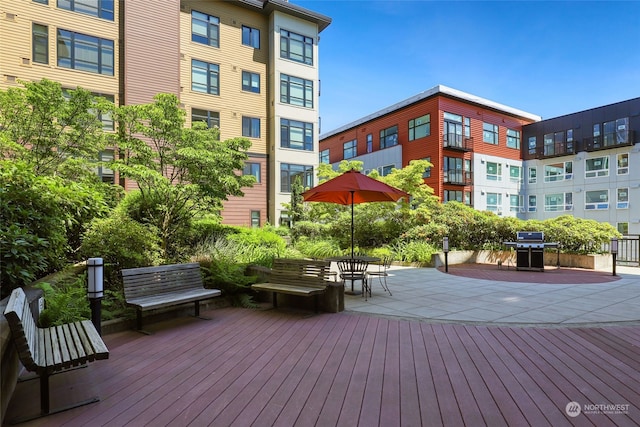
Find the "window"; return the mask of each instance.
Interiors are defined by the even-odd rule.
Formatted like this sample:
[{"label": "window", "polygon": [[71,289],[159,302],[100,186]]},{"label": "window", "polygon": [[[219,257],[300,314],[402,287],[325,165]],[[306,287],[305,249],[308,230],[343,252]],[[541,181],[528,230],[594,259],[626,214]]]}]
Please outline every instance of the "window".
[{"label": "window", "polygon": [[599,124],[594,124],[593,127],[593,148],[597,148],[601,147],[601,125]]},{"label": "window", "polygon": [[108,40],[60,29],[57,29],[57,65],[60,67],[113,76],[114,74],[114,41]]},{"label": "window", "polygon": [[242,136],[246,137],[255,138],[260,138],[260,119],[258,118],[242,116]]},{"label": "window", "polygon": [[260,183],[261,181],[261,167],[260,163],[248,162],[247,161],[244,165],[243,170],[243,175],[250,175],[255,177],[256,181],[256,183]]},{"label": "window", "polygon": [[497,163],[493,162],[487,162],[486,165],[486,179],[492,181],[502,181],[502,164]]},{"label": "window", "polygon": [[628,209],[629,207],[629,193],[628,188],[618,188],[617,191],[617,201],[616,208],[619,209]]},{"label": "window", "polygon": [[573,129],[570,129],[566,131],[566,152],[572,154],[575,152],[574,147]]},{"label": "window", "polygon": [[572,193],[556,193],[545,195],[545,211],[549,212],[568,211],[573,209]]},{"label": "window", "polygon": [[253,28],[242,25],[242,44],[253,48],[260,49],[260,30]]},{"label": "window", "polygon": [[380,131],[380,149],[382,149],[397,145],[398,143],[398,126],[396,125]]},{"label": "window", "polygon": [[510,212],[524,212],[524,196],[520,195],[511,195],[509,196],[510,208]]},{"label": "window", "polygon": [[[431,166],[427,166],[425,169],[425,171],[423,173],[423,179],[432,177],[431,176]],[[430,164],[431,160],[431,157],[427,157],[427,158],[422,159],[428,161]]]},{"label": "window", "polygon": [[246,71],[242,71],[242,90],[251,92],[256,93],[260,93],[260,75],[256,73]]},{"label": "window", "polygon": [[532,184],[537,183],[537,168],[535,167],[530,167],[529,170],[529,174],[528,183]]},{"label": "window", "polygon": [[509,148],[520,149],[520,131],[509,129],[507,129],[507,141],[506,146]]},{"label": "window", "polygon": [[309,151],[313,151],[313,124],[311,123],[285,119],[281,119],[281,147]]},{"label": "window", "polygon": [[498,129],[499,129],[498,125],[495,125],[487,123],[483,123],[483,141],[491,144],[498,145]]},{"label": "window", "polygon": [[535,195],[529,195],[528,198],[528,211],[531,212],[536,212],[537,208],[537,196]]},{"label": "window", "polygon": [[553,134],[545,134],[543,138],[543,142],[544,148],[543,155],[546,156],[550,156],[555,154],[555,148],[554,143]]},{"label": "window", "polygon": [[352,158],[357,156],[357,141],[356,139],[343,143],[343,159],[347,159]]},{"label": "window", "polygon": [[621,222],[617,223],[617,229],[621,234],[626,235],[629,233],[629,226],[628,222]]},{"label": "window", "polygon": [[554,147],[555,145],[554,151],[555,155],[560,155],[565,154],[565,141],[564,132],[555,132],[554,135]]},{"label": "window", "polygon": [[518,166],[510,166],[509,169],[510,182],[519,183],[522,181],[522,167]]},{"label": "window", "polygon": [[[104,111],[96,111],[97,117],[103,124],[102,129],[106,131],[115,131],[115,126],[113,118],[110,112]],[[101,94],[97,93],[93,93],[94,96],[103,98],[109,102],[113,104],[116,98],[112,95]]]},{"label": "window", "polygon": [[280,30],[280,52],[281,58],[284,58],[309,65],[313,65],[313,38],[301,35],[285,30]]},{"label": "window", "polygon": [[466,183],[467,174],[465,174],[465,170],[463,167],[464,163],[462,158],[450,157],[443,157],[443,169],[444,175],[443,179],[445,183],[464,184]]},{"label": "window", "polygon": [[219,65],[193,59],[192,60],[192,90],[198,92],[206,93],[215,95],[219,95]]},{"label": "window", "polygon": [[220,128],[220,113],[218,112],[192,108],[192,124],[200,121],[205,122],[208,128],[216,127]]},{"label": "window", "polygon": [[444,202],[455,201],[462,203],[463,203],[463,191],[459,190],[444,190]]},{"label": "window", "polygon": [[373,150],[373,138],[372,134],[367,134],[366,139],[367,149],[367,153],[371,153]]},{"label": "window", "polygon": [[281,102],[302,107],[313,108],[313,82],[309,80],[304,79],[283,74],[281,74],[281,79],[280,98]]},{"label": "window", "polygon": [[544,170],[545,174],[544,179],[545,182],[552,182],[557,181],[568,180],[572,179],[572,162],[561,162],[559,163],[545,165]]},{"label": "window", "polygon": [[470,118],[466,117],[464,119],[464,137],[468,139],[471,138],[470,123]]},{"label": "window", "polygon": [[282,163],[280,167],[281,179],[280,192],[291,193],[291,187],[296,177],[300,175],[302,186],[309,188],[313,187],[313,167],[308,165],[299,165]]},{"label": "window", "polygon": [[254,228],[259,228],[260,226],[260,211],[258,211],[252,210],[250,214],[251,216],[251,227]]},{"label": "window", "polygon": [[609,159],[607,155],[603,157],[598,157],[585,160],[585,178],[601,177],[609,176]]},{"label": "window", "polygon": [[428,114],[423,116],[413,119],[409,121],[409,141],[410,141],[430,135],[430,115]]},{"label": "window", "polygon": [[44,4],[48,4],[48,0],[32,0],[33,2],[38,3]]},{"label": "window", "polygon": [[115,175],[113,170],[108,168],[105,164],[114,160],[114,150],[107,150],[100,153],[100,165],[97,169],[97,175],[100,177],[102,182],[111,184],[115,184]]},{"label": "window", "polygon": [[530,155],[532,155],[536,154],[537,139],[536,136],[532,136],[528,138],[528,151]]},{"label": "window", "polygon": [[218,17],[213,16],[193,10],[191,13],[192,41],[203,44],[215,47],[219,47],[219,41],[220,21]]},{"label": "window", "polygon": [[48,30],[48,26],[33,23],[32,28],[32,60],[34,63],[49,64],[49,51],[48,47],[49,43]]},{"label": "window", "polygon": [[628,153],[622,153],[617,155],[617,174],[619,175],[628,174]]},{"label": "window", "polygon": [[462,116],[455,114],[444,112],[443,146],[448,147],[455,147],[462,148],[463,146],[462,136],[463,132],[463,120]]},{"label": "window", "polygon": [[600,210],[609,208],[609,190],[597,190],[593,191],[585,191],[585,209],[589,209]]},{"label": "window", "polygon": [[[114,20],[114,0],[58,0],[57,3],[58,8],[69,10],[93,16],[112,21]],[[48,2],[38,1],[42,3],[48,4]]]},{"label": "window", "polygon": [[502,194],[498,193],[487,193],[486,198],[487,211],[494,212],[501,216],[502,213]]},{"label": "window", "polygon": [[330,162],[330,154],[329,149],[324,149],[326,150],[322,150],[319,154],[319,163],[329,164]]},{"label": "window", "polygon": [[387,165],[377,168],[378,172],[379,172],[380,176],[385,176],[391,173],[395,167],[394,165]]}]

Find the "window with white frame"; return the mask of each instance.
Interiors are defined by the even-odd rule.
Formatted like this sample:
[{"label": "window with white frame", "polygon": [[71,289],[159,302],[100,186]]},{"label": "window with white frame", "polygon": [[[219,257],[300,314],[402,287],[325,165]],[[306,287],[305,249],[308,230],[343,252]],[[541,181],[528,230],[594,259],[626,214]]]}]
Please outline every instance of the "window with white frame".
[{"label": "window with white frame", "polygon": [[507,141],[506,146],[509,148],[520,149],[520,131],[511,129],[507,129]]},{"label": "window with white frame", "polygon": [[343,144],[343,158],[346,159],[352,158],[357,156],[357,141],[355,138],[354,140],[348,141]]},{"label": "window with white frame", "polygon": [[487,211],[493,212],[499,214],[497,215],[502,215],[502,193],[489,193],[489,191],[486,195],[486,207]]},{"label": "window with white frame", "polygon": [[568,180],[572,179],[573,175],[572,170],[572,162],[562,162],[546,165],[544,167],[544,174],[545,172],[544,181],[546,182],[550,182]]},{"label": "window with white frame", "polygon": [[565,193],[554,193],[545,195],[545,204],[544,208],[546,212],[550,212],[569,211],[573,209],[572,193],[569,192]]},{"label": "window with white frame", "polygon": [[509,172],[510,182],[516,183],[520,183],[522,180],[522,167],[520,166],[510,166],[509,168]]},{"label": "window with white frame", "polygon": [[601,190],[585,191],[585,209],[594,210],[609,209],[609,189],[605,190]]},{"label": "window with white frame", "polygon": [[502,164],[494,162],[486,162],[486,179],[490,181],[502,181]]},{"label": "window with white frame", "polygon": [[522,195],[513,195],[513,194],[509,196],[510,206],[510,211],[513,212],[524,212],[524,196]]},{"label": "window with white frame", "polygon": [[386,165],[378,168],[378,173],[379,171],[380,176],[385,176],[391,173],[392,171],[395,167],[393,164],[389,164],[391,165]]},{"label": "window with white frame", "polygon": [[628,153],[622,153],[617,155],[617,174],[619,175],[628,174],[629,172],[628,168],[629,162],[629,157]]},{"label": "window with white frame", "polygon": [[537,183],[537,167],[529,167],[528,182],[528,183],[532,184]]},{"label": "window with white frame", "polygon": [[625,187],[626,188],[618,188],[617,191],[617,201],[616,208],[619,209],[628,209],[629,207],[629,189]]},{"label": "window with white frame", "polygon": [[609,176],[609,156],[604,156],[602,157],[597,157],[585,160],[585,178],[602,177]]},{"label": "window with white frame", "polygon": [[536,212],[537,210],[537,195],[529,195],[528,198],[528,211],[531,212]]}]

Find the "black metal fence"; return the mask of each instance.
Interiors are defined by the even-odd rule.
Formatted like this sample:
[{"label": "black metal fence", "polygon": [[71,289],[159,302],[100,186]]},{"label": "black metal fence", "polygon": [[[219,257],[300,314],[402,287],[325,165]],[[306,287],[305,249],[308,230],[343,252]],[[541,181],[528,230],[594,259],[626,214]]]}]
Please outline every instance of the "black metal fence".
[{"label": "black metal fence", "polygon": [[[632,266],[640,266],[640,235],[626,235],[618,239],[618,252],[616,262],[617,265]],[[604,249],[606,252],[610,252],[610,244],[606,244]]]}]

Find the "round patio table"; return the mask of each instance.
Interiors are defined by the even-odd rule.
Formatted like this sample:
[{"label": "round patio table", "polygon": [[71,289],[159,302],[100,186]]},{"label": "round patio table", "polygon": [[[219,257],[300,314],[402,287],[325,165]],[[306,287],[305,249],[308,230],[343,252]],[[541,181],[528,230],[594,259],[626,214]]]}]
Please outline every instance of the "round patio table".
[{"label": "round patio table", "polygon": [[[367,256],[361,255],[357,255],[353,257],[346,255],[348,256],[341,256],[325,258],[325,261],[337,262],[344,261],[348,261],[352,259],[357,260],[364,261],[368,263],[378,262],[382,259],[378,257]],[[354,282],[355,281],[351,280],[351,290],[345,290],[345,294],[350,295],[359,295],[363,292],[354,289]]]}]

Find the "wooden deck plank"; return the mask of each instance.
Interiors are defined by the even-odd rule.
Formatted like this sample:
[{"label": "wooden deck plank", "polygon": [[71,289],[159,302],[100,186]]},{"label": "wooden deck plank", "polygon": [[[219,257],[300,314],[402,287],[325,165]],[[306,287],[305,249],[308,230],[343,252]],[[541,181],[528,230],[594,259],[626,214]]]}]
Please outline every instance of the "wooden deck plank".
[{"label": "wooden deck plank", "polygon": [[[438,398],[435,385],[433,370],[428,356],[427,349],[431,344],[426,342],[423,333],[423,326],[429,326],[413,322],[408,325],[411,338],[413,368],[415,375],[415,382],[417,389],[417,393],[413,397],[413,387],[403,387],[401,394],[401,422],[405,417],[418,416],[419,414],[420,423],[410,424],[408,419],[406,425],[424,425],[427,423],[433,423],[433,425],[443,425],[443,422],[438,404]],[[410,376],[414,373],[408,370],[406,375]],[[407,399],[403,398],[405,394],[412,395]],[[402,384],[412,384],[412,381],[406,381]],[[417,398],[419,404],[415,405],[414,403]]]}]

